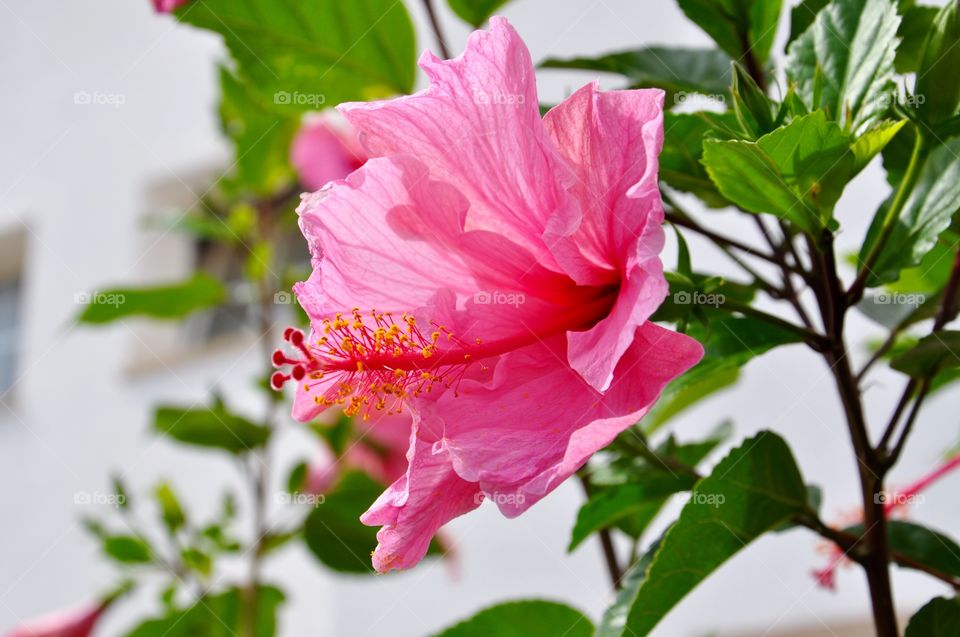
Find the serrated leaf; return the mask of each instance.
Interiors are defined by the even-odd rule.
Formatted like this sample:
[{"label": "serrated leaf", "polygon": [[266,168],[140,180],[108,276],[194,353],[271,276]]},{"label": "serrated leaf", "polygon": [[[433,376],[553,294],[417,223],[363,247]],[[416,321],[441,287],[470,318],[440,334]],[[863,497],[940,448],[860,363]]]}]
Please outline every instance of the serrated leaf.
[{"label": "serrated leaf", "polygon": [[448,0],[449,7],[462,19],[469,24],[475,27],[479,27],[485,23],[499,8],[507,4],[511,0]]},{"label": "serrated leaf", "polygon": [[[924,160],[915,184],[902,208],[899,220],[873,267],[867,281],[869,287],[898,280],[901,270],[917,265],[928,251],[934,248],[941,233],[950,226],[952,218],[960,208],[960,139],[955,138],[933,149]],[[859,256],[861,263],[873,248],[890,204],[889,199],[878,210],[869,229]]]},{"label": "serrated leaf", "polygon": [[761,432],[735,449],[715,467],[712,474],[698,483],[678,519],[665,535],[635,596],[624,625],[624,633],[636,637],[644,637],[681,599],[724,562],[762,534],[778,527],[795,515],[807,510],[807,491],[788,446],[782,439],[770,432]]},{"label": "serrated leaf", "polygon": [[847,183],[855,174],[855,161],[850,146],[852,141],[835,123],[827,121],[822,111],[816,111],[751,142],[734,140],[705,142],[703,161],[708,173],[722,195],[745,210],[759,214],[770,213],[789,221],[805,232],[816,233],[831,219],[833,208]]},{"label": "serrated leaf", "polygon": [[660,178],[662,182],[677,190],[694,194],[710,207],[718,208],[727,207],[731,203],[721,195],[701,162],[704,141],[711,138],[728,139],[732,134],[726,130],[736,126],[735,117],[730,113],[720,114],[703,112],[682,114],[667,112],[664,116],[664,145],[659,158]]},{"label": "serrated leaf", "polygon": [[495,635],[499,637],[589,637],[593,634],[594,627],[591,621],[579,611],[563,604],[548,601],[534,600],[524,600],[504,603],[485,609],[472,617],[435,635],[434,637],[489,637]]},{"label": "serrated leaf", "polygon": [[412,91],[415,77],[415,38],[412,24],[403,3],[392,0],[367,0],[347,3],[324,0],[206,0],[189,3],[176,12],[180,21],[221,34],[235,61],[244,84],[256,89],[264,105],[282,112],[294,113],[315,110],[347,101],[364,100]]},{"label": "serrated leaf", "polygon": [[781,0],[678,0],[680,7],[687,16],[707,33],[724,52],[738,60],[749,51],[762,63],[768,59],[776,36],[776,30],[782,4]]},{"label": "serrated leaf", "polygon": [[906,124],[907,120],[885,120],[879,122],[871,128],[855,139],[851,147],[855,160],[854,172],[859,173],[878,154],[886,147]]},{"label": "serrated leaf", "polygon": [[179,319],[193,312],[211,307],[223,302],[226,296],[225,288],[221,282],[203,273],[197,273],[193,277],[182,282],[157,286],[113,288],[90,292],[78,293],[75,297],[76,302],[86,305],[77,320],[81,323],[96,325],[106,324],[126,317],[139,316],[167,320]]},{"label": "serrated leaf", "polygon": [[859,133],[884,116],[889,106],[893,88],[894,64],[900,20],[895,3],[891,0],[834,0],[825,9],[819,12],[810,27],[789,46],[786,67],[789,80],[796,86],[798,94],[810,110],[823,109],[846,130]]},{"label": "serrated leaf", "polygon": [[960,632],[960,598],[935,598],[922,607],[911,619],[906,629],[904,637],[956,637]]},{"label": "serrated leaf", "polygon": [[248,452],[264,445],[270,436],[270,429],[253,423],[229,412],[223,406],[218,404],[210,408],[202,407],[198,408],[160,407],[155,412],[153,427],[156,432],[188,445],[217,448],[236,454]]},{"label": "serrated leaf", "polygon": [[705,49],[662,47],[648,47],[641,49],[623,51],[590,58],[583,57],[568,59],[549,58],[541,64],[542,68],[591,70],[618,74],[628,78],[630,88],[661,88],[667,92],[666,104],[668,108],[685,101],[685,93],[699,93],[709,95],[725,95],[730,85],[730,57],[718,49]]}]

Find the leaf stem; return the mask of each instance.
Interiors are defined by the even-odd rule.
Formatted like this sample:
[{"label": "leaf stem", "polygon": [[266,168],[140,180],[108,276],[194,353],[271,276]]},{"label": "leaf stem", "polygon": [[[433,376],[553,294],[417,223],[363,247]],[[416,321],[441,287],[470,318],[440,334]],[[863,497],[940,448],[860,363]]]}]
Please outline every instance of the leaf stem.
[{"label": "leaf stem", "polygon": [[432,0],[422,0],[440,52],[444,59],[450,59],[451,55],[437,15],[433,4]]}]

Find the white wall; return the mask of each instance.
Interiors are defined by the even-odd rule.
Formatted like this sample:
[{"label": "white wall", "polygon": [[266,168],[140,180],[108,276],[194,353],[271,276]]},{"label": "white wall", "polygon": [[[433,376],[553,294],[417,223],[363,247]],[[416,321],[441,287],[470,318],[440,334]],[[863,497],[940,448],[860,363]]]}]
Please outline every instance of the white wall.
[{"label": "white wall", "polygon": [[[258,399],[247,390],[250,376],[262,362],[251,342],[174,365],[161,355],[143,372],[130,374],[132,361],[151,357],[150,331],[135,323],[102,331],[73,327],[74,293],[112,283],[176,277],[187,269],[182,243],[143,228],[142,219],[158,205],[149,195],[158,183],[193,183],[197,169],[217,164],[228,157],[215,120],[215,62],[224,55],[217,39],[154,15],[148,0],[49,1],[0,0],[0,123],[0,232],[27,229],[23,347],[19,382],[0,408],[0,626],[89,599],[114,581],[113,571],[98,558],[96,545],[81,533],[76,520],[94,509],[73,504],[76,492],[108,492],[108,473],[117,469],[142,490],[164,475],[189,491],[189,505],[196,511],[209,510],[236,473],[227,461],[173,447],[146,432],[151,403],[203,399],[211,385],[223,386],[236,404],[256,411]],[[489,506],[450,525],[460,547],[460,576],[452,579],[441,564],[427,564],[409,573],[364,579],[331,577],[300,549],[288,551],[267,570],[290,592],[282,618],[285,635],[423,635],[496,600],[519,597],[566,599],[597,617],[610,597],[596,546],[590,544],[569,557],[563,553],[581,493],[568,484],[520,519],[507,522]],[[761,540],[723,568],[679,606],[655,632],[660,635],[702,635],[714,631],[773,630],[862,618],[868,608],[864,582],[855,571],[841,573],[836,595],[815,588],[808,572],[823,563],[810,533],[797,531]],[[827,369],[807,352],[795,347],[766,356],[749,367],[740,390],[695,409],[675,424],[679,436],[692,436],[733,415],[740,437],[769,426],[789,438],[808,481],[829,486],[823,511],[828,516],[855,508],[858,499],[853,462]],[[706,44],[706,38],[669,3],[629,0],[519,0],[505,11],[526,39],[535,58],[612,50],[642,43]],[[958,435],[949,396],[933,400],[893,482],[903,483],[925,470]],[[840,206],[844,244],[854,246],[887,187],[874,169],[850,187]],[[915,518],[946,530],[956,529],[960,518],[949,483],[931,489]],[[895,583],[902,610],[907,613],[942,588],[917,575],[897,572]],[[591,76],[548,72],[540,78],[544,101],[555,102]],[[902,383],[890,374],[870,389],[871,415],[886,414]],[[123,95],[121,107],[74,104],[76,91]],[[100,634],[116,635],[144,608],[120,607]],[[291,432],[283,442],[283,456],[305,455],[306,439]],[[467,32],[444,10],[443,21],[458,51]],[[708,217],[731,232],[746,233],[751,228],[726,214]],[[853,331],[865,339],[874,332],[868,323],[857,321]],[[714,267],[718,259],[697,253],[695,266]],[[433,45],[428,33],[421,28],[420,47]],[[419,3],[410,3],[422,28]]]}]

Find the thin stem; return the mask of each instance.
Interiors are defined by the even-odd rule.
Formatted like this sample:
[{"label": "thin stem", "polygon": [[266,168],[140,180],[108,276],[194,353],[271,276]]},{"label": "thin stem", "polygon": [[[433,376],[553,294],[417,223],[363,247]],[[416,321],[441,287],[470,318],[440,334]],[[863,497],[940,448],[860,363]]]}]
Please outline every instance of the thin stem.
[{"label": "thin stem", "polygon": [[[918,415],[921,405],[929,393],[937,368],[921,378],[911,378],[907,384],[881,439],[877,446],[877,454],[882,457],[884,470],[889,470],[898,460]],[[956,315],[958,307],[958,296],[960,296],[960,249],[955,256],[950,277],[944,289],[939,310],[936,316],[930,334],[935,334],[944,328]],[[899,423],[901,417],[915,392],[916,397],[903,429],[892,451],[887,454],[887,447]]]},{"label": "thin stem", "polygon": [[727,302],[724,307],[729,310],[738,312],[747,316],[751,316],[769,324],[774,325],[798,335],[815,351],[821,352],[830,345],[828,339],[822,335],[810,329],[800,326],[748,305],[731,302]]},{"label": "thin stem", "polygon": [[[605,528],[598,533],[601,544],[602,553],[611,583],[612,587],[616,590],[621,589],[623,572],[619,564],[610,530]],[[578,475],[585,494],[589,499],[592,489],[588,477],[581,473]]]},{"label": "thin stem", "polygon": [[849,307],[838,276],[832,234],[824,232],[817,244],[810,243],[817,270],[818,294],[823,320],[831,346],[823,355],[833,375],[841,398],[852,443],[854,448],[861,485],[861,492],[865,529],[865,551],[860,560],[868,581],[875,627],[878,637],[898,637],[898,627],[894,608],[889,569],[890,554],[886,518],[882,498],[877,496],[883,492],[882,474],[869,440],[860,391],[851,367],[847,349],[843,337],[846,311]]},{"label": "thin stem", "polygon": [[446,59],[450,59],[451,55],[449,50],[433,4],[432,0],[423,0],[423,2],[429,21],[442,56]]},{"label": "thin stem", "polygon": [[680,211],[677,207],[673,205],[673,210],[666,212],[665,218],[672,223],[696,232],[709,239],[718,245],[738,250],[757,258],[761,259],[779,266],[781,263],[772,255],[735,239],[717,233],[704,227]]},{"label": "thin stem", "polygon": [[858,302],[862,297],[868,280],[887,242],[895,229],[904,206],[915,184],[922,162],[925,140],[925,134],[917,128],[915,143],[909,164],[883,220],[877,237],[872,247],[863,261],[857,276],[847,293],[848,304],[852,305]]}]

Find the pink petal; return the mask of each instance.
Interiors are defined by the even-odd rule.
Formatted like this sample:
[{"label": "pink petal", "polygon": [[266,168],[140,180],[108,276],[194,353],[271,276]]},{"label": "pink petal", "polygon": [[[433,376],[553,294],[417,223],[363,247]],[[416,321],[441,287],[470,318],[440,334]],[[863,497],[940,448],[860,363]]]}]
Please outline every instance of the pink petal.
[{"label": "pink petal", "polygon": [[616,380],[605,394],[598,393],[566,365],[563,338],[513,353],[500,363],[490,383],[463,382],[456,397],[451,391],[443,395],[433,408],[427,407],[423,417],[444,430],[444,440],[457,474],[466,480],[479,483],[485,494],[493,498],[505,515],[516,516],[551,491],[585,463],[588,457],[611,442],[616,435],[638,421],[659,395],[667,383],[697,363],[704,350],[695,340],[648,322],[638,329],[633,343],[621,359],[616,371]]},{"label": "pink petal", "polygon": [[565,187],[573,178],[546,137],[539,113],[534,71],[528,50],[514,29],[503,18],[492,18],[488,31],[476,31],[469,37],[465,53],[453,60],[439,60],[427,51],[419,62],[430,81],[429,88],[414,95],[385,101],[340,105],[341,112],[361,131],[361,141],[372,156],[407,154],[424,163],[434,178],[442,178],[462,194],[470,203],[466,230],[486,229],[509,237],[532,252],[540,263],[559,271],[543,239],[545,234],[565,235],[571,233],[579,221],[579,212]]},{"label": "pink petal", "polygon": [[[308,281],[296,285],[294,289],[304,309],[314,320],[358,306],[366,310],[405,311],[425,306],[440,290],[451,289],[465,296],[478,287],[462,261],[451,257],[443,247],[461,231],[467,204],[451,187],[429,179],[423,166],[411,160],[378,158],[368,162],[342,182],[335,182],[319,192],[305,196],[299,209],[301,229],[308,241],[314,260],[314,271]],[[417,231],[429,232],[437,239],[433,242],[408,240],[407,236]]]},{"label": "pink petal", "polygon": [[582,253],[599,268],[614,268],[625,274],[635,264],[657,255],[663,247],[663,211],[658,188],[658,156],[663,144],[663,91],[658,89],[599,91],[597,82],[585,86],[546,114],[543,125],[567,163],[574,168],[577,179],[571,189],[579,201],[583,214],[582,224],[571,238]]},{"label": "pink petal", "polygon": [[104,603],[97,606],[55,613],[45,617],[29,622],[25,625],[12,630],[6,637],[87,637],[92,634],[95,625],[106,608]]},{"label": "pink petal", "polygon": [[[561,263],[583,263],[581,255],[594,266],[592,270],[580,271],[579,278],[600,282],[612,276],[621,286],[619,299],[609,315],[586,332],[571,332],[568,339],[570,364],[595,388],[604,391],[612,381],[614,370],[632,340],[635,329],[646,321],[665,298],[667,287],[658,255],[663,246],[663,212],[657,181],[658,157],[663,141],[663,92],[659,90],[599,91],[597,82],[582,88],[548,113],[544,120],[546,128],[568,163],[576,169],[577,182],[573,189],[584,212],[583,221],[577,232],[556,246],[555,250]],[[615,268],[615,272],[603,272],[603,268]]]},{"label": "pink petal", "polygon": [[378,545],[373,555],[373,566],[379,572],[384,573],[394,569],[404,569],[414,566],[425,556],[432,538],[446,522],[479,506],[482,500],[479,488],[476,484],[462,480],[453,470],[448,453],[441,449],[435,449],[435,441],[428,437],[417,436],[411,448],[410,465],[405,476],[396,481],[371,507],[360,519],[364,524],[383,526],[377,534]]},{"label": "pink petal", "polygon": [[352,172],[361,166],[366,159],[355,133],[344,124],[338,125],[328,113],[306,120],[291,144],[291,162],[299,175],[303,185],[310,191],[318,190],[329,182],[344,179]]},{"label": "pink petal", "polygon": [[592,387],[604,392],[614,380],[615,371],[624,353],[633,341],[636,329],[644,323],[662,303],[668,292],[668,286],[663,275],[662,264],[658,258],[651,258],[641,265],[634,266],[623,281],[615,304],[610,313],[589,330],[568,332],[567,337],[568,346],[567,355],[569,363]]}]

